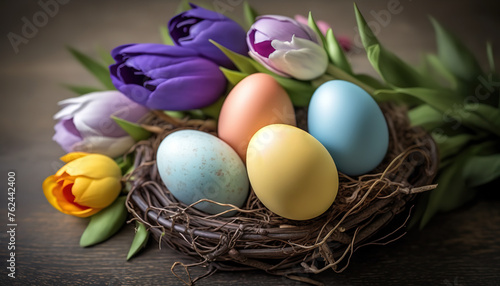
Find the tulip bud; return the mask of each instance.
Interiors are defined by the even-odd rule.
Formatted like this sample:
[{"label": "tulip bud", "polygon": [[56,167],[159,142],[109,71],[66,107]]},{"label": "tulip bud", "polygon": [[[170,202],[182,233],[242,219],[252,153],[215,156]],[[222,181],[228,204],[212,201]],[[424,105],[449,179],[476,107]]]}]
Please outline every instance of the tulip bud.
[{"label": "tulip bud", "polygon": [[47,177],[43,183],[43,190],[47,199],[52,206],[61,212],[79,217],[87,217],[96,213],[110,205],[119,195],[121,188],[121,171],[117,164],[110,158],[104,155],[73,152],[64,156],[60,159],[67,163],[53,175]]},{"label": "tulip bud", "polygon": [[318,37],[312,29],[290,18],[282,16],[269,15],[258,17],[256,22],[252,26],[247,34],[247,43],[250,50],[249,55],[270,70],[280,75],[288,77],[292,77],[303,80],[310,80],[322,75],[326,70],[328,62],[328,56],[325,50],[319,43]]},{"label": "tulip bud", "polygon": [[133,44],[116,47],[111,53],[116,63],[110,66],[111,77],[114,86],[132,100],[151,109],[170,110],[181,111],[206,107],[215,102],[224,93],[226,86],[226,80],[218,65],[202,57],[194,50],[189,48],[156,44]]},{"label": "tulip bud", "polygon": [[137,122],[149,112],[148,109],[130,100],[118,91],[106,91],[102,92],[96,92],[81,96],[64,100],[58,103],[62,108],[54,117],[58,122],[54,128],[56,132],[53,138],[66,152],[73,152],[77,151],[82,152],[98,153],[111,157],[116,157],[125,153],[135,143],[134,139],[125,132],[110,116],[115,116],[128,121]]},{"label": "tulip bud", "polygon": [[197,51],[204,57],[211,60],[219,65],[229,68],[233,67],[232,61],[219,50],[216,46],[208,41],[212,40],[234,52],[244,55],[247,55],[248,49],[245,39],[246,32],[239,24],[222,14],[199,7],[190,3],[192,9],[186,11],[175,16],[169,21],[168,26],[169,32],[175,44],[184,47],[188,47]]}]

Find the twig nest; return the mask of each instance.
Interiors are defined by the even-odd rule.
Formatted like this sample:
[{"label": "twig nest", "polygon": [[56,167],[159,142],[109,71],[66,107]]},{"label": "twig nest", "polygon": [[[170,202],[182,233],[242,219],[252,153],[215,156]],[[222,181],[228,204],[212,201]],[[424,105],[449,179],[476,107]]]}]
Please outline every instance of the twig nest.
[{"label": "twig nest", "polygon": [[[370,173],[360,176],[348,176],[339,172],[338,194],[333,204],[322,214],[314,219],[302,220],[291,220],[270,212],[251,190],[245,204],[240,208],[211,201],[228,207],[237,213],[228,217],[201,212],[194,206],[208,200],[201,200],[188,205],[178,201],[164,185],[156,168],[156,152],[161,141],[169,134],[177,130],[196,129],[214,134],[214,124],[187,120],[173,120],[156,116],[150,125],[160,126],[162,130],[156,136],[136,144],[134,151],[136,168],[127,178],[132,187],[128,197],[127,207],[136,219],[145,224],[158,242],[187,255],[198,258],[200,262],[189,265],[176,262],[171,269],[180,264],[186,267],[198,265],[209,266],[209,274],[217,270],[237,271],[255,268],[271,273],[304,280],[295,273],[319,273],[328,269],[339,272],[345,269],[353,252],[362,245],[373,243],[386,243],[399,238],[398,230],[404,226],[405,220],[396,226],[386,226],[394,217],[408,208],[416,193],[436,188],[431,183],[437,171],[438,158],[435,144],[430,135],[421,129],[411,127],[407,116],[406,109],[392,105],[381,105],[382,110],[388,124],[390,137],[388,150],[383,162]],[[303,110],[297,110],[297,126],[306,126]]]}]

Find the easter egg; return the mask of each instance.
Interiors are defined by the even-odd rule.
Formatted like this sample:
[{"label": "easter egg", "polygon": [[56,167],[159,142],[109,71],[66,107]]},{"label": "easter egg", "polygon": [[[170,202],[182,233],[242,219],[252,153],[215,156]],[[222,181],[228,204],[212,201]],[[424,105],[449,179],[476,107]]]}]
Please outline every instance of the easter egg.
[{"label": "easter egg", "polygon": [[[195,130],[181,130],[170,134],[162,141],[157,151],[157,167],[161,178],[167,188],[177,200],[187,205],[191,204],[201,199],[207,199],[226,204],[230,204],[240,207],[244,205],[249,191],[249,183],[245,167],[242,161],[233,149],[219,138],[207,133]],[[193,207],[210,214],[217,214],[230,208],[209,202],[201,202]]]},{"label": "easter egg", "polygon": [[278,123],[296,125],[295,113],[292,103],[286,92],[273,77],[267,74],[257,73],[248,76],[242,80],[231,90],[223,104],[220,114],[218,124],[218,136],[232,147],[239,155],[245,161],[247,147],[250,140],[255,133],[261,128],[267,125]]},{"label": "easter egg", "polygon": [[338,192],[338,175],[335,163],[323,145],[308,133],[294,126],[281,124],[273,124],[262,128],[253,136],[249,144],[247,154],[247,169],[250,182],[257,197],[271,211],[283,217],[294,220],[305,220],[314,218],[325,212],[332,204]]},{"label": "easter egg", "polygon": [[308,115],[308,132],[325,146],[334,160],[339,171],[345,174],[354,176],[364,174],[372,170],[381,163],[387,151],[389,142],[389,136],[387,123],[381,110],[375,101],[368,93],[358,86],[350,82],[339,80],[332,80],[321,85],[314,93],[309,104]]}]

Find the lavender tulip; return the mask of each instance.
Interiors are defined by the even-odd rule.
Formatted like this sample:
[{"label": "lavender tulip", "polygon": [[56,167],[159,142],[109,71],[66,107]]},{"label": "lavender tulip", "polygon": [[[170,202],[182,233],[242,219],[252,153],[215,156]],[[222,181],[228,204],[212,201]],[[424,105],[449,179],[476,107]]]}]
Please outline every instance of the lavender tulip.
[{"label": "lavender tulip", "polygon": [[190,4],[193,9],[184,12],[175,16],[169,21],[168,26],[169,32],[175,44],[179,46],[188,47],[196,50],[203,56],[222,66],[230,68],[234,65],[216,46],[209,42],[210,39],[235,52],[245,55],[248,53],[248,48],[245,40],[246,36],[246,32],[239,24],[227,17],[219,13],[212,11]]},{"label": "lavender tulip", "polygon": [[159,44],[131,44],[117,47],[111,52],[116,63],[110,66],[111,78],[114,86],[132,100],[151,109],[172,110],[187,110],[205,107],[215,102],[224,92],[226,85],[226,79],[216,64],[199,56],[197,52],[189,48],[163,45]]},{"label": "lavender tulip", "polygon": [[111,157],[116,157],[126,152],[135,143],[134,139],[115,123],[111,116],[115,116],[122,119],[133,122],[137,122],[146,115],[150,110],[130,100],[118,91],[105,91],[101,92],[96,92],[81,96],[64,100],[58,103],[62,108],[53,118],[59,120],[55,126],[55,134],[53,138],[66,152],[73,152],[78,151],[102,154]]},{"label": "lavender tulip", "polygon": [[260,16],[247,33],[247,43],[250,50],[249,55],[270,70],[280,75],[288,77],[293,77],[302,80],[309,80],[317,77],[323,74],[326,70],[328,63],[328,57],[325,50],[319,42],[318,37],[314,31],[307,26],[287,17],[274,15]]}]

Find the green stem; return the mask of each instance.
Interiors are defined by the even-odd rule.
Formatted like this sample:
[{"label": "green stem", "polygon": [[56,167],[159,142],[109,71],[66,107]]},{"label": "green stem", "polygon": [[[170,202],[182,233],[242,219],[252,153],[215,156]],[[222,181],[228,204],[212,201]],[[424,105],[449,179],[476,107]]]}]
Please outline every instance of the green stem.
[{"label": "green stem", "polygon": [[348,81],[357,85],[363,89],[367,92],[372,96],[374,95],[375,89],[356,78],[350,74],[335,66],[331,64],[329,64],[326,72],[327,74],[332,76],[337,79]]}]

